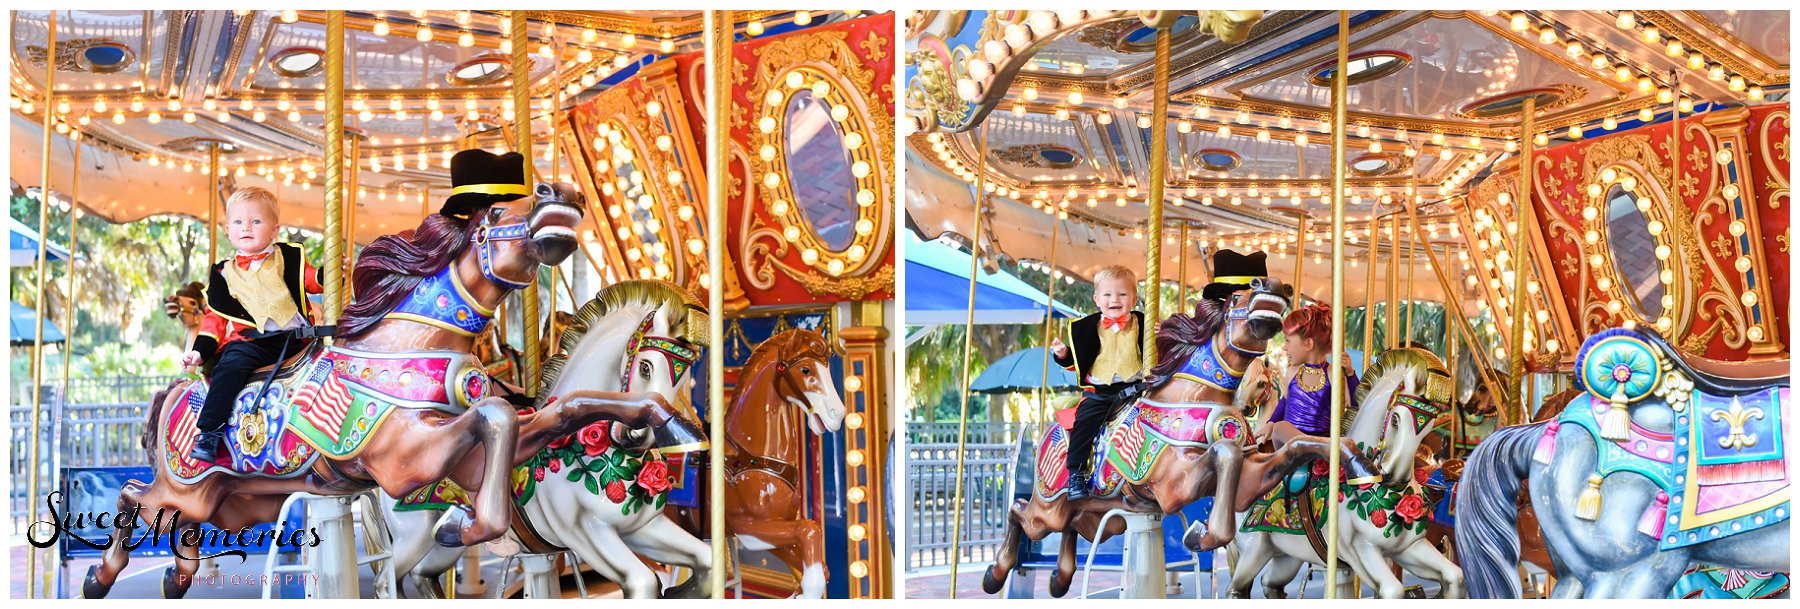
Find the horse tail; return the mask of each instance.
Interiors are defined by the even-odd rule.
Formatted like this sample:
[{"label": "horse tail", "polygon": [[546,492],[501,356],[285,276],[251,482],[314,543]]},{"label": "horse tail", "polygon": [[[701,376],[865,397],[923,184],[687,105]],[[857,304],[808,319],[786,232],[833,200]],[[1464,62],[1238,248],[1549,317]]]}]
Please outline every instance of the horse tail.
[{"label": "horse tail", "polygon": [[164,388],[155,392],[151,398],[147,410],[145,422],[140,440],[140,444],[145,453],[146,463],[156,464],[156,441],[158,430],[158,420],[165,401],[185,383],[188,379],[176,379]]},{"label": "horse tail", "polygon": [[1517,572],[1520,548],[1517,532],[1517,496],[1522,482],[1528,474],[1532,452],[1546,425],[1536,424],[1500,429],[1480,442],[1468,460],[1456,492],[1457,515],[1455,529],[1457,547],[1470,598],[1519,598],[1521,592]]}]

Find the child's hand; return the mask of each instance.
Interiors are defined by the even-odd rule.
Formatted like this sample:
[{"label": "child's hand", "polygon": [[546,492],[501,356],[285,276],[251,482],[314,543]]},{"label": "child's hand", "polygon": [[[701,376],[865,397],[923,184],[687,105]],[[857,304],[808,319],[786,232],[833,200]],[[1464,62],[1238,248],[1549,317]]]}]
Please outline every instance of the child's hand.
[{"label": "child's hand", "polygon": [[1055,356],[1059,358],[1067,357],[1068,353],[1068,347],[1058,338],[1052,338],[1051,348]]},{"label": "child's hand", "polygon": [[181,362],[184,367],[198,367],[203,361],[203,356],[196,350],[191,350],[183,355]]}]

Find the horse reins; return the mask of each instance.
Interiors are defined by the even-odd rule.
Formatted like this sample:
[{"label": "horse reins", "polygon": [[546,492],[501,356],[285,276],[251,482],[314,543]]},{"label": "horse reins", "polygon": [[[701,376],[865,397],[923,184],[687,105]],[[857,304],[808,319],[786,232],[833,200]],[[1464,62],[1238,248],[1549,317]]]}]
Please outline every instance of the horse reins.
[{"label": "horse reins", "polygon": [[498,241],[526,240],[530,235],[529,223],[523,221],[497,226],[492,225],[495,215],[491,213],[483,215],[482,220],[470,237],[472,243],[477,246],[480,265],[484,277],[491,282],[509,289],[522,290],[528,286],[529,282],[517,282],[500,277],[493,268],[493,260],[492,243]]}]

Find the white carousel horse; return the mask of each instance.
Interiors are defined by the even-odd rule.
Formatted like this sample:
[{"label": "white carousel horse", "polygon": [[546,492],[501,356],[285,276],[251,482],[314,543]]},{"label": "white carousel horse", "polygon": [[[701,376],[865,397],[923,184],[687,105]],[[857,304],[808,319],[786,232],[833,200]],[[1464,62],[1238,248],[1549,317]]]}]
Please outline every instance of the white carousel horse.
[{"label": "white carousel horse", "polygon": [[[663,591],[657,574],[638,557],[690,568],[693,575],[667,593],[672,596],[697,597],[705,593],[711,567],[711,547],[679,527],[661,512],[669,485],[668,469],[659,452],[648,450],[649,431],[600,426],[554,442],[513,471],[514,525],[505,538],[526,554],[553,554],[568,548],[607,579],[619,583],[626,598],[656,598]],[[688,371],[708,341],[705,306],[681,287],[657,281],[627,281],[607,287],[580,309],[562,339],[562,354],[547,361],[538,400],[541,406],[573,390],[656,392],[678,405],[694,382]],[[456,564],[465,549],[438,547],[431,543],[430,528],[442,510],[434,508],[444,500],[456,501],[460,489],[440,483],[406,498],[385,502],[395,535],[397,564],[421,595],[443,597],[436,578]],[[554,560],[527,560],[527,569],[550,568]],[[679,448],[702,450],[705,444]]]},{"label": "white carousel horse", "polygon": [[[1339,560],[1347,564],[1383,598],[1402,598],[1403,585],[1387,565],[1391,559],[1412,573],[1440,582],[1445,598],[1463,597],[1462,570],[1424,539],[1432,508],[1413,473],[1415,450],[1448,409],[1448,376],[1438,358],[1423,349],[1410,348],[1384,352],[1372,363],[1357,396],[1360,405],[1344,437],[1377,454],[1383,482],[1343,490],[1338,535]],[[1291,487],[1285,484],[1237,518],[1245,525],[1237,538],[1238,556],[1232,569],[1231,596],[1247,599],[1252,583],[1266,564],[1273,564],[1264,577],[1265,597],[1285,598],[1285,587],[1299,571],[1300,560],[1323,566],[1322,538],[1280,531],[1323,525],[1324,514],[1313,512],[1324,507],[1325,486],[1309,479],[1302,489],[1271,500]],[[1323,478],[1321,460],[1313,468],[1314,478]],[[1311,500],[1319,492],[1320,502]]]}]

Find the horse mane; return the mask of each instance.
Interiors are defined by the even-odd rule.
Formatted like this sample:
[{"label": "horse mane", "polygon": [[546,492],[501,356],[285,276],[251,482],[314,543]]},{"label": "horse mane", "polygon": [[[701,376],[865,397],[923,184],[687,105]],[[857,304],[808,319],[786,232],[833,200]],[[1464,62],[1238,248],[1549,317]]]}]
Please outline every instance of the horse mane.
[{"label": "horse mane", "polygon": [[455,220],[436,213],[426,217],[417,228],[379,237],[367,246],[357,260],[352,276],[355,292],[355,300],[347,305],[339,321],[337,336],[346,338],[355,336],[369,329],[415,290],[420,283],[455,261],[469,246],[475,220]]},{"label": "horse mane", "polygon": [[[1407,347],[1380,352],[1365,370],[1364,379],[1353,397],[1358,407],[1357,413],[1340,429],[1346,434],[1367,416],[1384,416],[1394,393],[1414,370],[1420,370],[1426,377],[1415,381],[1415,390],[1421,390],[1422,396],[1431,402],[1448,406],[1451,402],[1448,371],[1441,359],[1431,352],[1419,347]],[[1386,396],[1378,400],[1379,408],[1371,409],[1371,396]],[[1393,381],[1391,388],[1386,384],[1390,377]],[[1370,415],[1375,410],[1379,410],[1380,415]]]},{"label": "horse mane", "polygon": [[708,321],[704,303],[687,290],[675,284],[658,280],[628,280],[605,287],[574,313],[562,335],[557,349],[559,354],[548,359],[542,366],[538,394],[541,407],[567,364],[568,356],[592,327],[594,322],[628,305],[649,302],[657,305],[680,304],[670,318],[670,331],[672,335],[685,338],[697,348],[709,347]]},{"label": "horse mane", "polygon": [[[825,363],[832,354],[830,347],[820,335],[813,331],[795,328],[778,333],[765,340],[755,348],[742,368],[749,370],[765,365],[769,360],[788,354],[792,357],[811,356]],[[798,353],[788,353],[797,349]]]},{"label": "horse mane", "polygon": [[1197,302],[1192,315],[1176,313],[1163,320],[1158,327],[1155,342],[1158,359],[1146,381],[1148,387],[1153,390],[1165,384],[1184,366],[1194,350],[1210,341],[1225,324],[1226,314],[1224,301],[1204,298]]}]

